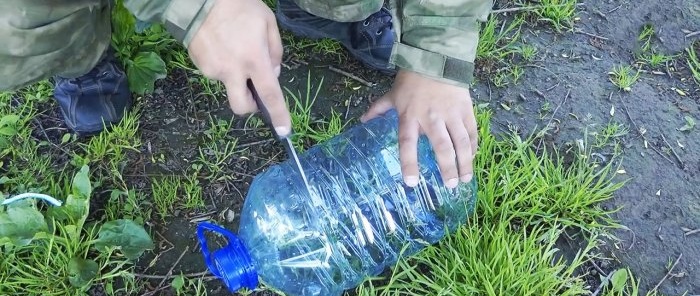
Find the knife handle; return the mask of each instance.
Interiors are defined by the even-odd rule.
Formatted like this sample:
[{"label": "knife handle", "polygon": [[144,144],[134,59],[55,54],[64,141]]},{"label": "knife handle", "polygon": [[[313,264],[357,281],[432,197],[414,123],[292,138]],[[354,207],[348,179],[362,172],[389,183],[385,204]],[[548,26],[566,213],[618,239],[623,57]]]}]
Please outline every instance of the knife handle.
[{"label": "knife handle", "polygon": [[[247,79],[247,85],[253,97],[256,102],[258,109],[262,112],[263,121],[267,127],[271,130],[273,134],[276,139],[282,140],[288,137],[286,136],[282,136],[278,135],[272,123],[272,120],[268,110],[263,102],[259,96],[255,88],[251,79]],[[291,136],[291,130],[290,133]]]}]

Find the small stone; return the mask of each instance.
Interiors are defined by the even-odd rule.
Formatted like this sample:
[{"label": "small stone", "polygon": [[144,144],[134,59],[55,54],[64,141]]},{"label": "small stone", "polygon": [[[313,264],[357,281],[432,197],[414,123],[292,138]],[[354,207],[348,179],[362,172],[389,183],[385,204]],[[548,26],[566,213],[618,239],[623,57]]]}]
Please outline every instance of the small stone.
[{"label": "small stone", "polygon": [[228,209],[225,213],[225,218],[228,223],[232,223],[235,218],[235,212],[231,211],[233,210]]}]

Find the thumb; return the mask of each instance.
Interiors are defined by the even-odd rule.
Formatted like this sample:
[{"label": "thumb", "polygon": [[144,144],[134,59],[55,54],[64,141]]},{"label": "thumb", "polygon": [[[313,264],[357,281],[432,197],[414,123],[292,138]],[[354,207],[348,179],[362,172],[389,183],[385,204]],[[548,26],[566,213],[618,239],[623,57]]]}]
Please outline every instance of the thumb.
[{"label": "thumb", "polygon": [[360,119],[361,122],[364,123],[383,114],[393,108],[393,103],[388,96],[384,96],[374,103],[370,108]]}]

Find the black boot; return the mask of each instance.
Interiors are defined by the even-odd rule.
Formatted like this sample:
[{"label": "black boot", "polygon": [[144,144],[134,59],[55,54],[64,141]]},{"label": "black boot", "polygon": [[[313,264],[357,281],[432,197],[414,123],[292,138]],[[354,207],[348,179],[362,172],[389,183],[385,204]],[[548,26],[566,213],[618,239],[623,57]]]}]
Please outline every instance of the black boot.
[{"label": "black boot", "polygon": [[363,21],[357,22],[338,22],[312,15],[296,5],[293,0],[278,0],[276,14],[279,25],[297,35],[313,39],[330,38],[338,41],[356,58],[372,68],[388,73],[395,73],[394,69],[389,65],[389,60],[395,39],[392,23],[392,17],[389,11],[383,8]]},{"label": "black boot", "polygon": [[108,50],[100,62],[89,72],[81,77],[69,79],[54,76],[55,84],[54,97],[58,102],[66,123],[71,130],[80,135],[91,135],[101,132],[105,128],[117,123],[123,118],[124,114],[132,106],[132,99],[126,75],[117,62],[112,51]]}]

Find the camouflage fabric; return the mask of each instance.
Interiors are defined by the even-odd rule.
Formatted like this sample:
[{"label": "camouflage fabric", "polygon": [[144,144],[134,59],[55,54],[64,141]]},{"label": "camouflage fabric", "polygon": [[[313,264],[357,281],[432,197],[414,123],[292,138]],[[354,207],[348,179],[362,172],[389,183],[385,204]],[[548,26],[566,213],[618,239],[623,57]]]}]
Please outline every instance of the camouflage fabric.
[{"label": "camouflage fabric", "polygon": [[[90,71],[98,62],[111,41],[111,8],[114,0],[1,0],[0,6],[0,90],[12,90],[55,75],[68,78],[78,77]],[[198,29],[214,0],[124,0],[124,5],[132,11],[139,19],[164,23],[173,36],[187,46],[194,32]]]},{"label": "camouflage fabric", "polygon": [[[0,90],[14,89],[53,75],[71,78],[87,73],[98,61],[110,41],[110,0],[1,0],[0,5],[0,41]],[[457,85],[465,86],[471,82],[478,39],[479,21],[485,21],[492,5],[492,0],[389,0],[388,6],[394,16],[394,27],[397,33],[397,37],[390,61],[396,67],[410,70]],[[150,22],[161,22],[180,41],[187,47],[216,0],[124,0],[124,4],[140,20]],[[381,8],[383,0],[295,0],[299,6],[316,15],[338,21],[360,21]]]},{"label": "camouflage fabric", "polygon": [[43,0],[2,0],[0,4],[0,65],[0,90],[13,89],[46,78],[50,73],[72,78],[88,72],[99,60],[110,41],[110,3],[106,0],[65,0],[59,1]]}]

